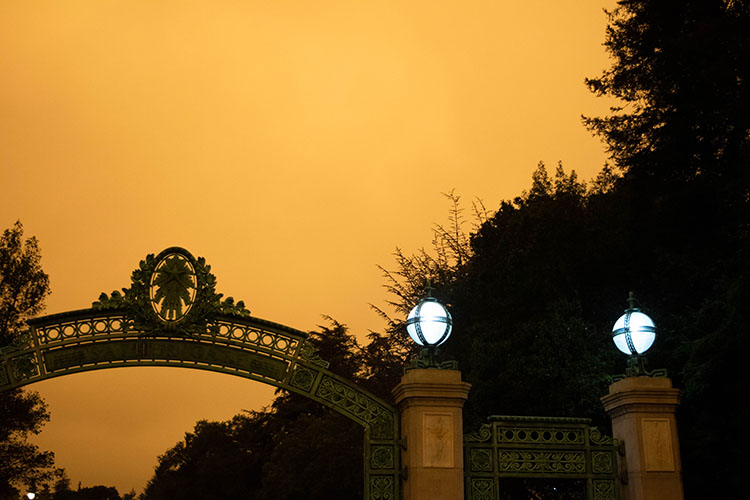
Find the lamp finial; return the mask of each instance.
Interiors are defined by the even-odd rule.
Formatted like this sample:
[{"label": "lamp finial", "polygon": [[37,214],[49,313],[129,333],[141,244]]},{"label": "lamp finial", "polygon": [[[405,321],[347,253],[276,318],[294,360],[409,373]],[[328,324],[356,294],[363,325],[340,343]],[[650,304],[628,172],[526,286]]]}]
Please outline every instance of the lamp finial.
[{"label": "lamp finial", "polygon": [[629,305],[629,309],[636,309],[636,304],[637,300],[633,291],[630,291],[629,294],[628,301]]}]

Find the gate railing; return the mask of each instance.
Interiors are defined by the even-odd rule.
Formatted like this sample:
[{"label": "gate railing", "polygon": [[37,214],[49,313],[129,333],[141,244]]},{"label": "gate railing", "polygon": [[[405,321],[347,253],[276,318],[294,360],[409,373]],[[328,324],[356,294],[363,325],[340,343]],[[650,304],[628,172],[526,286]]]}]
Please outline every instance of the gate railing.
[{"label": "gate railing", "polygon": [[586,499],[591,500],[618,500],[618,456],[623,450],[614,438],[604,435],[595,427],[591,427],[589,419],[543,417],[492,416],[475,433],[464,435],[465,500],[499,500],[502,489],[501,478],[560,479],[586,480]]}]

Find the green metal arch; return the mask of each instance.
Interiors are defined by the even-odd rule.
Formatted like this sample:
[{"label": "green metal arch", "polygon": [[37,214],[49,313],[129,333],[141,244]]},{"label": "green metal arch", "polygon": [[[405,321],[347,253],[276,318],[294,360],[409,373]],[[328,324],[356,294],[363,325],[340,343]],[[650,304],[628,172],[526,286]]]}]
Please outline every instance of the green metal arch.
[{"label": "green metal arch", "polygon": [[364,427],[365,499],[394,500],[399,499],[399,422],[397,409],[351,382],[328,370],[328,363],[319,357],[303,332],[259,318],[229,314],[215,314],[205,328],[187,335],[166,331],[152,330],[147,333],[133,328],[126,309],[110,309],[92,308],[37,318],[29,321],[29,327],[16,345],[0,349],[0,391],[23,386],[47,379],[79,372],[130,366],[172,366],[213,371],[255,380],[308,397],[338,412]]}]

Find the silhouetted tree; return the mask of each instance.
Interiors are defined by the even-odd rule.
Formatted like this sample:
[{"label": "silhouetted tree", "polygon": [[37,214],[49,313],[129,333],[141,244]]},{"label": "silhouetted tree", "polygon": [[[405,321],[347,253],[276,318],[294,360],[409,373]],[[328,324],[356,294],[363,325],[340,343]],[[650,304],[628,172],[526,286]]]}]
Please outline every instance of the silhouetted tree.
[{"label": "silhouetted tree", "polygon": [[0,346],[6,346],[12,343],[17,336],[25,320],[41,312],[44,306],[44,299],[49,293],[49,278],[43,271],[41,267],[41,255],[36,238],[32,237],[23,240],[23,225],[18,220],[13,227],[4,231],[0,243]]},{"label": "silhouetted tree", "polygon": [[122,500],[116,488],[98,485],[97,486],[87,487],[83,487],[76,491],[75,500]]},{"label": "silhouetted tree", "polygon": [[[19,492],[18,488],[36,483],[40,484],[53,476],[53,453],[43,451],[27,441],[29,435],[38,433],[49,417],[46,405],[37,393],[29,393],[17,389],[0,392],[0,498],[11,498]],[[25,320],[42,310],[44,297],[49,293],[49,283],[47,275],[42,271],[40,261],[41,257],[36,238],[23,239],[23,227],[19,221],[13,227],[4,231],[0,240],[0,349],[13,349],[14,342],[18,339]]]},{"label": "silhouetted tree", "polygon": [[[390,388],[395,387],[403,373],[403,367],[418,354],[419,348],[408,336],[405,325],[409,312],[425,295],[426,285],[431,284],[433,295],[444,304],[449,302],[448,292],[456,281],[466,270],[466,265],[473,256],[467,217],[460,197],[453,190],[443,194],[450,204],[447,224],[434,224],[431,247],[422,247],[415,254],[407,255],[399,247],[394,251],[395,267],[391,269],[379,265],[385,280],[384,286],[391,297],[386,303],[386,307],[393,310],[394,314],[377,305],[370,305],[386,322],[385,333],[373,332],[369,335],[369,344],[364,348],[367,353],[367,369],[371,375],[363,382],[377,394],[378,387],[370,387],[372,380],[388,388],[386,394],[380,394],[386,399],[390,399]],[[489,213],[481,200],[477,199],[472,204],[474,224],[470,227],[476,230],[488,219]]]},{"label": "silhouetted tree", "polygon": [[64,471],[60,470],[58,473],[58,477],[54,484],[53,493],[48,497],[52,500],[129,500],[135,499],[135,493],[131,492],[121,498],[116,488],[99,485],[88,487],[81,487],[80,482],[76,490],[70,489],[70,481]]},{"label": "silhouetted tree", "polygon": [[750,135],[749,93],[750,69],[750,4],[742,0],[622,0],[609,16],[605,45],[613,59],[613,65],[599,77],[587,79],[588,86],[597,94],[615,97],[623,104],[609,116],[586,119],[587,125],[606,140],[611,157],[617,166],[643,185],[650,184],[655,190],[669,190],[677,183],[698,181],[722,193],[723,197],[714,202],[729,205],[746,202],[750,186]]}]

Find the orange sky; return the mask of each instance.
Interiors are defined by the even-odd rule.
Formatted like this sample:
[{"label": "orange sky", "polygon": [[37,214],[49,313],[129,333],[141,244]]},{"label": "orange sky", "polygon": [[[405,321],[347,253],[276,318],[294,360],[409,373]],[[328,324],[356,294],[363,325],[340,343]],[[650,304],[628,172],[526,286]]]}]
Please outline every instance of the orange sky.
[{"label": "orange sky", "polygon": [[[553,168],[558,159],[587,179],[596,174],[605,160],[602,144],[581,126],[580,114],[604,114],[609,103],[589,95],[582,81],[609,66],[602,44],[606,19],[602,9],[614,7],[614,0],[472,1],[406,1],[74,0],[65,1],[2,0],[0,12],[0,229],[19,219],[40,242],[53,293],[47,301],[47,313],[89,307],[101,292],[128,286],[130,273],[144,256],[177,244],[207,259],[218,279],[218,291],[245,301],[256,316],[304,330],[314,329],[325,313],[350,326],[360,336],[383,325],[367,304],[385,302],[378,264],[391,266],[396,245],[409,252],[430,243],[432,223],[445,221],[448,205],[440,193],[454,189],[467,200],[479,196],[489,209],[529,187],[531,173],[541,159]],[[142,489],[160,455],[200,418],[225,419],[242,410],[268,405],[274,389],[258,383],[206,372],[155,368],[129,368],[72,375],[32,385],[49,403],[53,418],[36,441],[54,452],[74,483],[116,485],[121,492]]]}]

